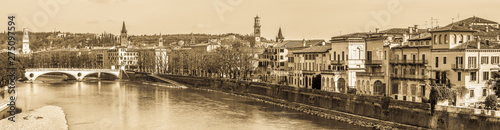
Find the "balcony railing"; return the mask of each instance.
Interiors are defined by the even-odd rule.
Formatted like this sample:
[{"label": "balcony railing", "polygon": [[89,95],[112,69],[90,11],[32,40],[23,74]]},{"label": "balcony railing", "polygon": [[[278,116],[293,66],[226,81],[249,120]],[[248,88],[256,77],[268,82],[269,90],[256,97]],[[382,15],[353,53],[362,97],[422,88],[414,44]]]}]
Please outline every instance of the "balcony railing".
[{"label": "balcony railing", "polygon": [[365,60],[365,64],[368,65],[381,65],[382,64],[382,60]]},{"label": "balcony railing", "polygon": [[395,74],[391,74],[391,78],[395,79],[406,80],[423,80],[430,79],[425,75],[407,75]]},{"label": "balcony railing", "polygon": [[407,64],[421,65],[428,64],[428,60],[390,60],[390,64],[398,64],[409,65]]},{"label": "balcony railing", "polygon": [[344,74],[347,72],[344,70],[321,70],[321,73],[330,74]]},{"label": "balcony railing", "polygon": [[360,72],[355,74],[358,76],[362,76],[377,77],[384,77],[385,76],[384,72]]},{"label": "balcony railing", "polygon": [[344,65],[345,64],[345,60],[332,60],[331,63],[333,65]]},{"label": "balcony railing", "polygon": [[464,64],[452,64],[452,67],[451,68],[456,71],[459,70],[477,70],[479,69],[477,65],[475,64],[466,65]]}]

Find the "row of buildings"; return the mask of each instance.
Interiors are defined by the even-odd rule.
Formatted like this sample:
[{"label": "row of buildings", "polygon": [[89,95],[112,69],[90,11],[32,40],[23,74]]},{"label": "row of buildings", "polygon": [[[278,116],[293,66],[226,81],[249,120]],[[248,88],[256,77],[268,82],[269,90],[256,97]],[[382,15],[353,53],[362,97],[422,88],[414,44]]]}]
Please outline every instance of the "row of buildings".
[{"label": "row of buildings", "polygon": [[[141,72],[160,73],[166,73],[168,69],[168,61],[167,48],[163,46],[163,39],[161,36],[158,40],[158,46],[146,47],[134,47],[130,46],[130,41],[127,34],[125,23],[123,23],[120,38],[120,45],[108,47],[98,47],[78,49],[76,48],[69,48],[40,51],[30,53],[32,67],[37,68],[96,68],[113,69],[132,70]],[[27,29],[25,30],[24,37],[28,37]],[[29,49],[29,43],[26,43]]]},{"label": "row of buildings", "polygon": [[476,106],[478,102],[483,102],[487,95],[492,93],[487,82],[492,78],[492,72],[498,71],[499,67],[500,45],[499,46],[500,36],[499,23],[477,17],[472,17],[441,27],[420,29],[417,25],[406,28],[394,28],[381,31],[377,29],[373,32],[361,32],[332,37],[329,41],[319,40],[284,40],[280,27],[277,38],[278,43],[266,49],[259,57],[259,64],[260,76],[262,81],[288,85],[303,88],[319,89],[334,92],[355,92],[355,94],[388,96],[398,100],[421,102],[429,98],[430,91],[432,86],[442,86],[454,89],[466,89],[466,94],[458,97],[455,101],[448,103],[458,106]]}]

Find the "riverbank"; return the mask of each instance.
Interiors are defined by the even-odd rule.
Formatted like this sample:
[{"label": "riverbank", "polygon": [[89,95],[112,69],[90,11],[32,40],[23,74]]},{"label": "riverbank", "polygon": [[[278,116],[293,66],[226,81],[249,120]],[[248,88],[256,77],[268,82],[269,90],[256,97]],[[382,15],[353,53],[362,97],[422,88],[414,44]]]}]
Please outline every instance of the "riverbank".
[{"label": "riverbank", "polygon": [[184,84],[191,89],[195,89],[200,90],[220,93],[228,95],[236,96],[265,103],[270,104],[305,113],[311,115],[321,117],[327,119],[343,122],[353,125],[370,128],[377,129],[387,130],[388,129],[428,129],[426,128],[420,127],[403,124],[386,121],[368,117],[361,116],[334,110],[317,107],[310,105],[295,102],[291,102],[284,100],[261,95],[257,94],[248,93],[244,93],[236,91],[225,91],[217,89],[202,87],[198,86],[199,84],[194,85]]},{"label": "riverbank", "polygon": [[12,122],[7,119],[0,120],[0,125],[1,129],[16,130],[22,129],[26,129],[35,130],[33,129],[42,130],[67,130],[68,128],[66,117],[64,112],[61,107],[55,106],[47,106],[40,108],[30,111],[20,113],[16,115],[15,120],[17,122]]}]

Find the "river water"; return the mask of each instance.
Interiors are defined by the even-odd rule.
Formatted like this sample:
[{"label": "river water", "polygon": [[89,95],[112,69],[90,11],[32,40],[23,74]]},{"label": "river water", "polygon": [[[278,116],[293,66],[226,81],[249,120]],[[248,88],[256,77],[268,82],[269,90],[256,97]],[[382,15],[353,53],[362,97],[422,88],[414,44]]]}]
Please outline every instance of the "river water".
[{"label": "river water", "polygon": [[65,112],[70,130],[91,129],[171,129],[179,130],[192,129],[209,129],[213,130],[228,129],[252,129],[256,130],[279,129],[369,129],[362,127],[354,126],[349,124],[326,119],[283,108],[278,106],[271,105],[252,100],[220,93],[216,92],[209,92],[201,90],[187,89],[177,89],[167,88],[131,82],[105,81],[93,82],[76,82],[53,81],[42,83],[18,83],[16,89],[18,92],[17,106],[22,108],[25,111],[34,109],[49,105],[61,106]]}]

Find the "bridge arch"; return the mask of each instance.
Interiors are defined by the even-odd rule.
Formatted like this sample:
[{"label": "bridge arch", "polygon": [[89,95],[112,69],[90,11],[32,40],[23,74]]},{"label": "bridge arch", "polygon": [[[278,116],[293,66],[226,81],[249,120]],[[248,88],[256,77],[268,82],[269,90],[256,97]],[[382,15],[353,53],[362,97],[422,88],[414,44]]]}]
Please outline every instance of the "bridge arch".
[{"label": "bridge arch", "polygon": [[73,74],[65,72],[49,72],[41,73],[31,72],[27,72],[26,71],[25,76],[28,80],[32,81],[36,80],[39,76],[50,74],[57,74],[55,73],[62,74],[68,76],[68,79],[72,79],[77,80],[77,77]]},{"label": "bridge arch", "polygon": [[86,74],[81,76],[81,80],[82,79],[93,74],[97,74],[101,73],[102,74],[106,74],[114,76],[114,78],[119,79],[120,77],[119,73],[105,72],[89,72],[91,73],[86,73]]}]

